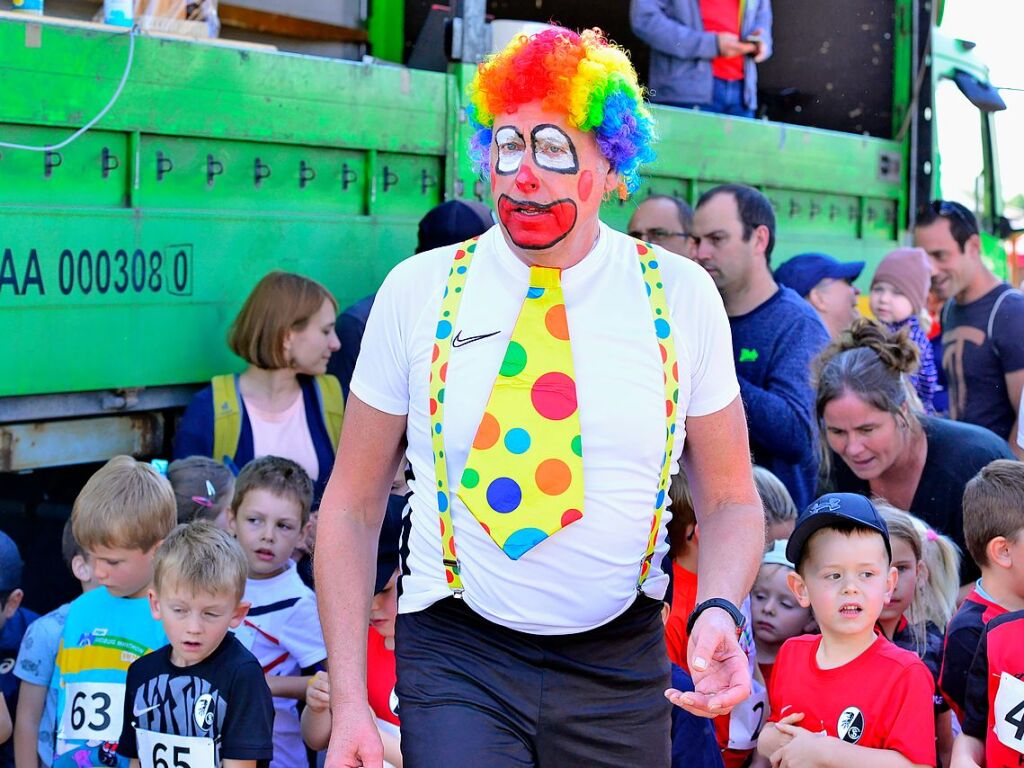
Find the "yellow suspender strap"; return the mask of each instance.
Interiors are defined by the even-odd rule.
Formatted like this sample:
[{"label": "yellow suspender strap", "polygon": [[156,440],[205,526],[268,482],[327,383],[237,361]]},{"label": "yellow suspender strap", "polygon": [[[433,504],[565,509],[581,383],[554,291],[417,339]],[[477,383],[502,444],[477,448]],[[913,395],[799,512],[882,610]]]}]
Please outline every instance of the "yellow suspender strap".
[{"label": "yellow suspender strap", "polygon": [[335,376],[328,374],[323,374],[315,376],[315,382],[320,402],[321,414],[335,453],[336,455],[344,416],[344,402],[340,382]]},{"label": "yellow suspender strap", "polygon": [[241,410],[238,396],[236,375],[232,374],[214,376],[211,381],[212,387],[214,422],[213,459],[222,463],[226,458],[233,461],[236,454],[241,430]]},{"label": "yellow suspender strap", "polygon": [[655,253],[648,244],[636,239],[635,243],[652,314],[653,326],[663,366],[664,387],[666,410],[665,437],[666,442],[657,491],[653,506],[653,515],[647,549],[641,565],[636,587],[639,592],[650,571],[661,528],[661,516],[668,502],[668,493],[671,480],[670,471],[675,439],[679,386],[679,373],[674,338],[671,331],[671,320],[658,262]]}]

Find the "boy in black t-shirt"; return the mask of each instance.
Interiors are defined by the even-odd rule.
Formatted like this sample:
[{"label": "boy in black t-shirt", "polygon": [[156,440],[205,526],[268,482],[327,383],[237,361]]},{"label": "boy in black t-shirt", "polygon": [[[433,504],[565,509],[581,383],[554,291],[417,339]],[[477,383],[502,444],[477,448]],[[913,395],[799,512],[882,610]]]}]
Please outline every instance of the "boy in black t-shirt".
[{"label": "boy in black t-shirt", "polygon": [[272,757],[273,703],[259,661],[228,632],[241,623],[250,605],[241,601],[249,568],[239,543],[227,533],[204,521],[175,527],[156,553],[154,581],[149,597],[154,618],[161,620],[170,644],[136,660],[127,672],[123,727],[117,753],[131,759],[132,768],[250,768],[265,767]]}]

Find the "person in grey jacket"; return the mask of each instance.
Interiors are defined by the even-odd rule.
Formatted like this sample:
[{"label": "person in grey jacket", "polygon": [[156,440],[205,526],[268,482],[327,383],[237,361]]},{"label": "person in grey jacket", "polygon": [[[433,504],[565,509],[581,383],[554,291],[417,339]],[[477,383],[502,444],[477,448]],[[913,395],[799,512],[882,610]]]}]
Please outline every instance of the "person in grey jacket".
[{"label": "person in grey jacket", "polygon": [[753,117],[757,104],[757,64],[767,59],[772,53],[772,17],[771,0],[631,0],[630,19],[633,32],[651,48],[648,84],[654,102],[743,117]]}]

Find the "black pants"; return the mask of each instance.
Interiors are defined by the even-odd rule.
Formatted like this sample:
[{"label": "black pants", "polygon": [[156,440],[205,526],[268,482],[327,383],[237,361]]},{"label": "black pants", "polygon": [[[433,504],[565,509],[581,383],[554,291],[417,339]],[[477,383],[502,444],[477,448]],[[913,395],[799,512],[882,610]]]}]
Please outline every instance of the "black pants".
[{"label": "black pants", "polygon": [[575,635],[539,636],[510,630],[480,618],[461,601],[450,597],[420,612],[398,616],[396,648],[403,759],[407,768],[652,768],[668,768],[670,761],[670,705],[662,694],[671,682],[659,602],[641,595],[625,613],[602,627]]}]

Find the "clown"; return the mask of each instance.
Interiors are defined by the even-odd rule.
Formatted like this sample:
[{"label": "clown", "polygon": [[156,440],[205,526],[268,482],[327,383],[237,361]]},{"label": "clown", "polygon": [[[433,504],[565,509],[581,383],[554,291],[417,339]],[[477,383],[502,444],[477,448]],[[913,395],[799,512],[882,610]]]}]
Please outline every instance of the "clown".
[{"label": "clown", "polygon": [[417,255],[394,268],[378,294],[351,387],[339,458],[323,504],[318,534],[320,551],[345,553],[316,563],[322,616],[330,656],[333,728],[327,766],[380,765],[381,748],[362,695],[372,553],[390,480],[403,451],[412,466],[396,642],[403,752],[412,766],[668,766],[669,710],[662,695],[669,679],[661,619],[667,488],[684,455],[701,527],[700,593],[691,634],[690,660],[697,691],[667,693],[674,702],[706,717],[727,712],[749,692],[749,672],[737,642],[738,605],[753,581],[763,542],[762,512],[752,482],[746,431],[724,309],[714,285],[701,268],[608,228],[598,219],[601,202],[616,192],[623,198],[639,187],[638,167],[652,158],[653,123],[627,55],[594,29],[580,34],[557,28],[517,40],[481,66],[470,90],[474,157],[488,178],[499,224],[474,241]]}]

